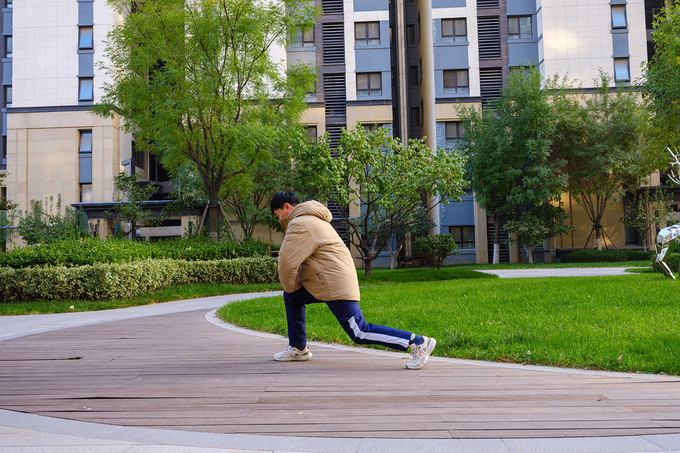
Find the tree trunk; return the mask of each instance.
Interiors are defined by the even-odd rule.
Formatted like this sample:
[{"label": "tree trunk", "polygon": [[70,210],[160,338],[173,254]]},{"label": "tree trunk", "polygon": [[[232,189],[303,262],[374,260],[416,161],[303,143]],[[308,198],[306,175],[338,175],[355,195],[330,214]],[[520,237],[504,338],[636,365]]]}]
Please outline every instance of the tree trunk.
[{"label": "tree trunk", "polygon": [[211,202],[208,215],[209,219],[209,233],[208,233],[210,240],[214,242],[218,241],[218,231],[219,209],[218,205]]},{"label": "tree trunk", "polygon": [[372,273],[372,260],[364,260],[364,275],[366,276],[370,276]]},{"label": "tree trunk", "polygon": [[533,255],[534,247],[525,247],[525,250],[527,254],[527,259],[529,264],[533,264]]},{"label": "tree trunk", "polygon": [[493,257],[492,264],[499,264],[500,250],[500,226],[501,222],[499,216],[495,215],[493,218],[494,228],[494,242]]}]

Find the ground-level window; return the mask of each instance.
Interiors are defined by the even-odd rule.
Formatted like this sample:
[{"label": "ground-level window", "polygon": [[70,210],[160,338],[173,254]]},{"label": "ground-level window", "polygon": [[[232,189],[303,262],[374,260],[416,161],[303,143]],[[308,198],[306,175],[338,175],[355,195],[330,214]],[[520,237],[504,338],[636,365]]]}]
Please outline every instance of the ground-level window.
[{"label": "ground-level window", "polygon": [[474,226],[449,226],[449,232],[453,237],[459,249],[475,249],[475,241]]}]

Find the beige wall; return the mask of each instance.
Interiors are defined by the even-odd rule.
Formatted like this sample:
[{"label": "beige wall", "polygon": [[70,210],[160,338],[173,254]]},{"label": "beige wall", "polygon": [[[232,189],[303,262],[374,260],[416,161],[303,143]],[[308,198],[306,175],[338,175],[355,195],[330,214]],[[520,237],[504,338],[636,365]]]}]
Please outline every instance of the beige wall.
[{"label": "beige wall", "polygon": [[113,186],[113,177],[122,170],[119,162],[130,157],[131,149],[131,138],[121,132],[119,118],[109,119],[99,118],[86,111],[13,113],[8,115],[7,140],[8,144],[7,167],[8,176],[6,181],[7,185],[8,197],[19,205],[19,209],[24,210],[29,206],[31,200],[43,201],[51,196],[55,199],[60,195],[64,206],[79,202],[78,165],[79,130],[92,130],[93,136],[92,171],[93,202],[107,202],[114,201]]}]

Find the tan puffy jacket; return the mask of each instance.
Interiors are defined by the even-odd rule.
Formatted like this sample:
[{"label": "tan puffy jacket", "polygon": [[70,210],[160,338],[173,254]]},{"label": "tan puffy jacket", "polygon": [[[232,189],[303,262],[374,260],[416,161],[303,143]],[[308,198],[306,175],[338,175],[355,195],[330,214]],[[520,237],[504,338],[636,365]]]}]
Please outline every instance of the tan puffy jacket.
[{"label": "tan puffy jacket", "polygon": [[326,207],[317,201],[308,201],[295,206],[288,216],[280,220],[285,233],[284,239],[279,252],[278,269],[280,280],[285,291],[294,292],[300,283],[316,298],[324,301],[339,300],[360,300],[360,294],[356,269],[348,249],[330,223],[332,215]]}]

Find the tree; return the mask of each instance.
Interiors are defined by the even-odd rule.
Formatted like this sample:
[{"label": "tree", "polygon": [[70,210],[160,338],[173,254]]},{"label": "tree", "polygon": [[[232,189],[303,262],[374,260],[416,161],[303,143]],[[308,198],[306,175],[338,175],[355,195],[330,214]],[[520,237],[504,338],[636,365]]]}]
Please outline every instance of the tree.
[{"label": "tree", "polygon": [[[114,188],[124,194],[124,199],[118,198],[116,206],[114,210],[117,216],[109,219],[109,224],[111,228],[117,235],[122,236],[130,235],[130,239],[135,239],[136,229],[138,224],[144,224],[148,226],[160,219],[154,219],[151,211],[146,205],[153,195],[158,191],[158,187],[148,181],[141,181],[143,175],[139,174],[127,175],[121,171],[114,179]],[[116,227],[120,228],[119,221],[129,223],[130,227],[129,231],[122,230],[118,231]],[[110,215],[111,211],[106,213]]]},{"label": "tree", "polygon": [[52,195],[44,203],[37,200],[31,200],[29,210],[23,215],[19,214],[18,230],[21,237],[28,245],[46,244],[63,239],[85,238],[89,236],[87,217],[82,211],[78,211],[69,206],[62,207],[61,195],[59,195],[55,206]]},{"label": "tree", "polygon": [[[10,211],[16,208],[18,206],[16,204],[4,197],[0,197],[0,251],[5,251],[7,239],[7,211]],[[4,173],[0,173],[0,186],[2,186],[7,173],[3,172]]]},{"label": "tree", "polygon": [[648,186],[637,190],[631,191],[631,201],[625,206],[624,215],[620,220],[623,223],[629,225],[637,231],[642,241],[643,248],[646,252],[648,248],[648,239],[653,228],[657,229],[670,223],[675,223],[676,218],[676,214],[672,206],[672,195],[660,189],[652,191],[653,190]]},{"label": "tree", "polygon": [[313,89],[314,77],[311,67],[301,66],[285,68],[273,58],[272,51],[276,45],[285,44],[288,34],[314,25],[317,13],[307,0],[282,0],[278,3],[253,0],[163,0],[151,1],[107,0],[120,12],[125,14],[125,21],[111,31],[106,50],[111,65],[108,69],[113,82],[105,87],[102,102],[94,111],[103,116],[121,115],[124,120],[124,130],[135,133],[139,150],[157,153],[163,166],[173,174],[183,165],[190,163],[203,184],[210,206],[210,232],[216,233],[221,200],[237,188],[237,177],[267,157],[275,144],[306,107],[305,94]]},{"label": "tree", "polygon": [[558,90],[555,95],[556,127],[552,150],[566,162],[564,170],[568,175],[568,191],[585,210],[592,224],[591,231],[584,247],[595,237],[597,249],[601,250],[606,233],[601,222],[607,207],[618,199],[624,186],[633,186],[654,169],[656,164],[654,158],[647,153],[642,145],[641,130],[642,116],[637,92],[619,86],[614,90],[610,89],[611,78],[602,72],[595,92],[590,95],[578,95],[566,90]]},{"label": "tree", "polygon": [[[421,222],[415,214],[419,207],[426,206],[427,194],[438,194],[441,200],[459,199],[462,194],[464,158],[458,152],[441,149],[434,151],[427,147],[423,140],[410,140],[407,145],[391,135],[391,131],[383,127],[367,132],[360,124],[352,130],[343,130],[336,157],[331,157],[326,141],[321,141],[318,146],[308,148],[294,161],[298,177],[307,192],[314,191],[328,200],[333,200],[342,207],[341,212],[350,212],[350,205],[358,206],[360,213],[356,218],[343,213],[338,220],[348,233],[348,239],[360,253],[366,275],[371,275],[372,263],[383,251],[398,229]],[[436,205],[425,209],[434,209]]]},{"label": "tree", "polygon": [[563,234],[573,230],[573,226],[564,225],[567,215],[563,208],[556,206],[549,202],[544,202],[540,206],[519,212],[513,213],[512,217],[506,221],[504,227],[507,232],[516,236],[516,239],[510,238],[509,242],[516,242],[525,249],[529,263],[533,263],[533,252],[536,247],[543,245],[544,241],[552,237]]},{"label": "tree", "polygon": [[225,205],[228,211],[235,215],[241,226],[244,237],[251,238],[255,227],[260,224],[269,226],[272,215],[270,211],[268,202],[274,194],[290,186],[294,173],[292,165],[293,149],[311,145],[302,126],[290,128],[285,141],[272,149],[269,157],[262,160],[238,177],[238,183],[225,199]]},{"label": "tree", "polygon": [[468,157],[466,170],[477,202],[494,221],[494,240],[493,263],[499,263],[500,230],[506,217],[523,206],[538,206],[543,202],[556,199],[563,191],[567,179],[560,172],[561,162],[554,159],[551,151],[552,137],[555,127],[552,108],[548,100],[548,94],[541,86],[541,74],[533,67],[527,74],[522,71],[512,71],[499,99],[494,102],[493,109],[485,109],[480,112],[473,109],[463,109],[461,113],[465,130],[462,143]]},{"label": "tree", "polygon": [[647,139],[655,145],[657,151],[664,150],[667,146],[680,149],[680,94],[680,86],[677,82],[680,71],[680,4],[674,4],[665,7],[656,17],[652,34],[655,52],[653,56],[643,67],[643,76],[641,82],[644,98],[652,113],[650,118]]},{"label": "tree", "polygon": [[424,256],[427,263],[432,269],[439,270],[442,266],[445,259],[452,253],[459,254],[458,248],[453,237],[449,234],[436,234],[434,235],[429,235],[418,238],[415,242],[415,250],[417,254]]}]

